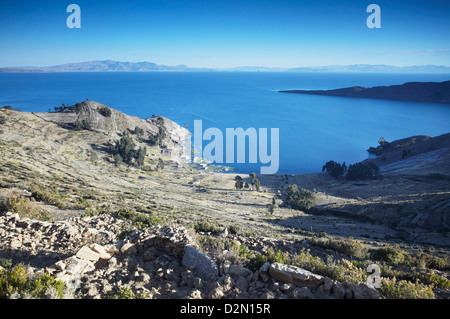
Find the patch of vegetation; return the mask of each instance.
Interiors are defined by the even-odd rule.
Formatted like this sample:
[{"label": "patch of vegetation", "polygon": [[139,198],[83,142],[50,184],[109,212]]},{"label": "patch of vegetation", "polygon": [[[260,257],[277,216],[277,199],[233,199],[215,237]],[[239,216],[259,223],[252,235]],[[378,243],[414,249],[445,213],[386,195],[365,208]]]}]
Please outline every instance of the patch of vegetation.
[{"label": "patch of vegetation", "polygon": [[136,150],[136,145],[133,139],[127,131],[123,131],[123,135],[119,141],[116,141],[115,145],[110,146],[110,151],[113,155],[116,166],[118,166],[123,162],[124,162],[130,165],[134,165],[137,167],[141,167],[143,166],[147,149],[146,147],[140,147]]},{"label": "patch of vegetation", "polygon": [[61,280],[57,280],[49,274],[45,274],[39,275],[31,274],[26,270],[22,264],[19,264],[7,269],[0,270],[0,298],[21,299],[62,299],[64,296],[65,283]]},{"label": "patch of vegetation", "polygon": [[215,234],[219,232],[219,229],[213,224],[209,222],[205,221],[198,221],[194,226],[194,230],[198,233],[202,233],[200,232]]},{"label": "patch of vegetation", "polygon": [[377,177],[379,173],[379,168],[375,163],[371,162],[365,163],[360,162],[353,164],[349,165],[347,172],[346,177],[349,180],[356,180],[373,179]]},{"label": "patch of vegetation", "polygon": [[165,131],[162,127],[159,127],[158,133],[157,133],[154,135],[150,134],[148,135],[148,139],[146,142],[151,146],[158,146],[162,148],[166,148],[166,145],[163,144],[163,140],[165,139],[167,135]]},{"label": "patch of vegetation", "polygon": [[326,249],[331,249],[347,255],[356,257],[360,258],[364,258],[368,256],[368,250],[366,246],[358,240],[351,238],[342,238],[336,239],[326,238],[325,240],[313,237],[309,239],[310,244]]},{"label": "patch of vegetation", "polygon": [[155,216],[155,214],[151,212],[142,213],[127,209],[122,208],[117,211],[117,217],[127,220],[131,221],[136,228],[138,229],[142,229],[146,228],[150,226],[157,225],[161,223],[161,218],[157,216]]},{"label": "patch of vegetation", "polygon": [[31,219],[37,219],[45,221],[49,221],[50,219],[48,212],[36,206],[34,199],[30,199],[21,195],[16,192],[14,192],[9,195],[5,197],[0,198],[0,213],[8,212],[16,213],[22,218],[27,217]]},{"label": "patch of vegetation", "polygon": [[148,297],[144,292],[138,293],[134,293],[131,288],[127,287],[121,287],[121,288],[114,292],[107,293],[101,296],[102,299],[148,299]]},{"label": "patch of vegetation", "polygon": [[100,114],[105,117],[111,117],[112,113],[111,109],[110,108],[106,106],[103,106],[98,109],[99,114]]},{"label": "patch of vegetation", "polygon": [[0,125],[2,125],[6,123],[6,118],[4,116],[0,115]]},{"label": "patch of vegetation", "polygon": [[313,192],[303,188],[301,188],[299,192],[297,184],[290,184],[287,189],[286,193],[286,197],[283,202],[285,206],[289,206],[294,209],[299,210],[310,210],[315,204],[316,198]]},{"label": "patch of vegetation", "polygon": [[66,206],[63,200],[64,196],[60,195],[56,190],[50,187],[45,187],[37,183],[33,183],[30,187],[29,189],[32,194],[31,197],[38,201],[44,202],[45,203],[54,205],[61,209],[65,208]]},{"label": "patch of vegetation", "polygon": [[73,128],[74,130],[78,131],[82,130],[86,130],[91,131],[92,129],[92,127],[91,122],[86,119],[82,119],[84,120],[78,120],[74,123]]},{"label": "patch of vegetation", "polygon": [[342,177],[347,171],[347,167],[345,163],[341,164],[334,161],[330,160],[322,167],[322,172],[326,172],[330,175],[335,178]]},{"label": "patch of vegetation", "polygon": [[373,258],[377,260],[388,262],[387,263],[396,265],[399,264],[404,264],[404,263],[408,256],[409,255],[398,246],[399,245],[394,246],[390,245],[386,245],[386,246],[371,250],[370,254],[372,258]]},{"label": "patch of vegetation", "polygon": [[381,284],[380,293],[385,297],[389,299],[434,299],[435,297],[431,286],[427,286],[421,283],[417,280],[415,283],[404,280],[401,280],[397,282],[396,278],[391,279],[381,278]]}]

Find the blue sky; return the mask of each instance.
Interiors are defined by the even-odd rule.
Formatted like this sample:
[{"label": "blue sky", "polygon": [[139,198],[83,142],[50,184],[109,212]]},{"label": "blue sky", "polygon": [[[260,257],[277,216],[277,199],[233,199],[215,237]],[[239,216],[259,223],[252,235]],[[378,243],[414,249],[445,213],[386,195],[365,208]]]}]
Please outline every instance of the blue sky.
[{"label": "blue sky", "polygon": [[[72,0],[44,1],[0,0],[0,66],[46,66],[66,63],[97,60],[146,61],[168,65],[184,64],[193,67],[223,67],[252,66],[289,67],[358,64],[388,64],[400,66],[429,64],[450,66],[450,1],[349,0],[271,1],[264,0],[246,1],[151,1],[98,1]],[[366,24],[367,17],[366,8],[373,2],[381,7],[381,29],[369,29]],[[66,24],[67,14],[66,9],[73,2],[81,7],[81,29],[69,29]]]}]

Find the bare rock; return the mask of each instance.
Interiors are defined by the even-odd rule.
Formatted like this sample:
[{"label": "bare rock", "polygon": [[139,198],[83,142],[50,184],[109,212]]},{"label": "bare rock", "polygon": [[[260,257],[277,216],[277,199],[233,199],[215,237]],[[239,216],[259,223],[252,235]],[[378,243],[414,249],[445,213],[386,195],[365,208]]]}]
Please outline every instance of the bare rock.
[{"label": "bare rock", "polygon": [[192,270],[196,274],[200,277],[206,279],[212,276],[217,277],[219,272],[217,264],[209,257],[202,253],[192,246],[186,246],[184,250],[184,255],[182,261],[182,265]]},{"label": "bare rock", "polygon": [[299,267],[277,263],[271,263],[268,273],[269,275],[277,280],[289,283],[292,283],[299,287],[307,287],[312,289],[316,289],[323,284],[324,280],[322,276],[315,274],[304,269]]}]

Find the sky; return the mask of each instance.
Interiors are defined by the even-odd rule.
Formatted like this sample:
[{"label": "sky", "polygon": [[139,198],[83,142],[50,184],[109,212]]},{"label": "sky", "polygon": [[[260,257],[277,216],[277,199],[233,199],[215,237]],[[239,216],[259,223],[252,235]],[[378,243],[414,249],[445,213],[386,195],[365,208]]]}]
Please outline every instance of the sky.
[{"label": "sky", "polygon": [[[172,66],[183,64],[191,67],[224,68],[243,66],[293,67],[361,64],[386,64],[398,66],[423,65],[441,65],[450,66],[450,1],[394,0],[303,0],[207,1],[145,1],[45,0],[0,0],[0,67],[25,66],[47,66],[67,63],[100,60],[111,60],[135,62],[146,61]],[[66,22],[70,14],[66,12],[67,6],[73,3],[81,7],[81,28],[68,28]],[[370,14],[366,12],[367,5],[378,4],[381,10],[381,28],[368,28],[366,21]]]}]

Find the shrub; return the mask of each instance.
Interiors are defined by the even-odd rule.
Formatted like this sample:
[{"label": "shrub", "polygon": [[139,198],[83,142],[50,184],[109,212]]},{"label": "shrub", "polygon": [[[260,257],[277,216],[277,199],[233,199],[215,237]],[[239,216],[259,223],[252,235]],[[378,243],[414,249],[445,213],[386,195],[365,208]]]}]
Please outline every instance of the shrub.
[{"label": "shrub", "polygon": [[288,186],[286,193],[286,197],[284,201],[285,205],[297,210],[308,210],[312,208],[315,204],[316,199],[314,193],[308,190],[303,188],[299,191],[296,184],[292,184]]},{"label": "shrub", "polygon": [[195,224],[194,229],[197,232],[203,232],[207,233],[209,232],[213,234],[218,232],[219,230],[215,225],[210,223],[206,221],[200,221]]},{"label": "shrub", "polygon": [[98,111],[102,116],[106,117],[110,117],[112,114],[112,112],[110,108],[105,106],[103,106],[99,108]]},{"label": "shrub", "polygon": [[367,257],[368,250],[364,244],[357,240],[352,238],[344,239],[333,239],[329,238],[325,240],[319,239],[314,237],[309,240],[311,244],[317,246],[327,249],[331,249],[347,255],[356,257],[361,258]]},{"label": "shrub", "polygon": [[5,117],[0,115],[0,125],[7,123],[6,122],[6,118]]},{"label": "shrub", "polygon": [[57,280],[49,274],[33,275],[26,271],[23,266],[23,265],[19,264],[8,270],[4,269],[0,271],[0,298],[20,298],[43,299],[62,299],[64,295],[65,282]]},{"label": "shrub", "polygon": [[39,184],[32,184],[29,189],[32,193],[31,197],[37,200],[48,204],[52,204],[56,206],[61,209],[66,207],[62,199],[62,196],[54,189],[49,187],[47,188]]},{"label": "shrub", "polygon": [[28,198],[21,196],[19,193],[15,192],[4,198],[0,198],[0,212],[6,212],[8,211],[19,214],[20,218],[27,217],[33,219],[37,219],[46,221],[50,220],[48,212],[36,206],[35,202]]},{"label": "shrub", "polygon": [[381,284],[380,293],[388,299],[434,299],[435,297],[433,292],[432,287],[421,284],[418,280],[414,283],[404,280],[399,281],[397,282],[396,278],[391,279],[381,278]]},{"label": "shrub", "polygon": [[378,248],[370,251],[372,252],[370,252],[372,258],[384,261],[391,264],[400,264],[404,263],[408,255],[405,251],[404,251],[398,246],[387,245],[384,247]]},{"label": "shrub", "polygon": [[117,216],[122,219],[130,220],[134,225],[136,227],[139,229],[143,229],[153,225],[158,225],[161,221],[161,219],[150,212],[148,213],[140,213],[126,209],[121,208],[117,212]]},{"label": "shrub", "polygon": [[77,120],[74,124],[74,129],[78,131],[83,130],[92,130],[92,127],[91,122],[85,119],[81,120]]}]

